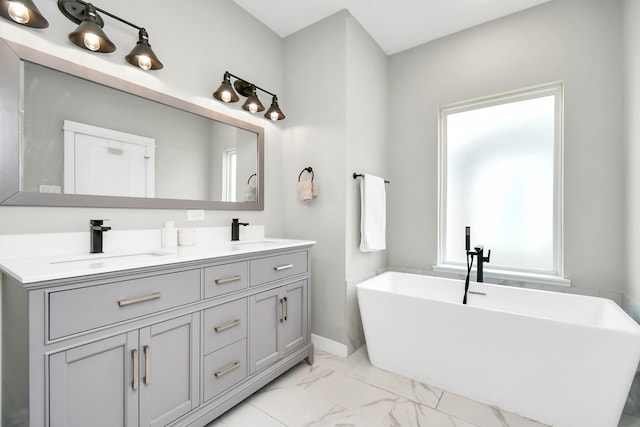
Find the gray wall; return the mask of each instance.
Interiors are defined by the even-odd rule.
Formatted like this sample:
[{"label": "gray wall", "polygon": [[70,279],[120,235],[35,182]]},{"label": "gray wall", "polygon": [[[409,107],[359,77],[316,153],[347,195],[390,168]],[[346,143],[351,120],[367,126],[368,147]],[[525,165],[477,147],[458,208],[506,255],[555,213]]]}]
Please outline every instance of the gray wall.
[{"label": "gray wall", "polygon": [[[384,175],[386,171],[385,157],[387,105],[386,101],[387,57],[348,12],[343,11],[285,38],[285,86],[289,105],[297,114],[288,120],[283,154],[285,167],[284,188],[286,193],[284,208],[287,232],[292,236],[316,239],[319,243],[314,247],[312,263],[314,283],[312,298],[313,333],[346,345],[349,353],[364,343],[355,296],[355,284],[386,266],[386,253],[363,254],[357,251],[359,240],[359,183],[350,176],[355,171]],[[320,196],[310,202],[303,202],[295,198],[297,176],[307,166],[313,167]]]},{"label": "gray wall", "polygon": [[394,191],[390,191],[391,206],[390,219],[389,262],[390,266],[429,270],[437,261],[438,106],[557,80],[565,81],[564,203],[565,275],[578,288],[619,292],[624,291],[624,198],[623,87],[621,78],[622,56],[622,14],[620,1],[586,0],[557,0],[391,56],[389,85],[390,105],[389,169]]}]

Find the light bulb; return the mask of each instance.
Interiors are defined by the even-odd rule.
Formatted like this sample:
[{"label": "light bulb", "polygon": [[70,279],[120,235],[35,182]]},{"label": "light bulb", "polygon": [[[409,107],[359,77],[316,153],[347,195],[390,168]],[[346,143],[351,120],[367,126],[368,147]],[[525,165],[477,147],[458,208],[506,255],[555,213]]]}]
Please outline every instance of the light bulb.
[{"label": "light bulb", "polygon": [[249,106],[249,112],[253,114],[254,114],[258,111],[258,107],[256,103],[251,103]]},{"label": "light bulb", "polygon": [[29,22],[30,18],[29,13],[29,9],[27,8],[21,3],[11,1],[9,3],[8,12],[11,18],[16,22],[22,24]]},{"label": "light bulb", "polygon": [[227,103],[231,101],[231,93],[228,91],[226,90],[221,93],[221,98],[223,102]]},{"label": "light bulb", "polygon": [[279,116],[277,112],[273,112],[271,113],[270,114],[270,119],[273,121],[278,121]]},{"label": "light bulb", "polygon": [[85,33],[84,38],[84,44],[86,48],[92,51],[98,51],[100,48],[100,40],[98,36],[92,33]]},{"label": "light bulb", "polygon": [[141,69],[146,70],[152,69],[151,68],[152,64],[151,63],[151,59],[146,55],[141,55],[139,56],[138,57],[138,65]]}]

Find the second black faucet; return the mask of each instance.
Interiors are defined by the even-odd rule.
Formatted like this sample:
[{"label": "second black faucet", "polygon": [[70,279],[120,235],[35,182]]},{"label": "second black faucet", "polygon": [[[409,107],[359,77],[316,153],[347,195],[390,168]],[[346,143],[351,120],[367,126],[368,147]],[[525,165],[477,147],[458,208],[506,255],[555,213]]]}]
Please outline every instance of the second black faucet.
[{"label": "second black faucet", "polygon": [[97,220],[92,219],[90,222],[90,253],[103,253],[103,232],[111,230],[111,227],[103,225],[104,221],[109,221],[107,220]]},{"label": "second black faucet", "polygon": [[245,226],[249,225],[249,223],[241,223],[240,224],[239,219],[235,218],[232,220],[231,229],[231,241],[238,241],[239,239],[239,227],[240,225]]}]

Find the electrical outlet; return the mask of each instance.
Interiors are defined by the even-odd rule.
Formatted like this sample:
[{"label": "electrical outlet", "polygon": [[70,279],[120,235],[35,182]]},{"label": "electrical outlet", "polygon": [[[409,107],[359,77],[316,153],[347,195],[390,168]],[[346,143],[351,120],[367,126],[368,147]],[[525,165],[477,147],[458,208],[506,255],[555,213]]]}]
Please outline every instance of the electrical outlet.
[{"label": "electrical outlet", "polygon": [[201,221],[205,219],[205,214],[204,210],[187,210],[187,221]]},{"label": "electrical outlet", "polygon": [[40,185],[39,188],[39,192],[42,193],[57,193],[57,194],[61,193],[61,187],[57,185]]}]

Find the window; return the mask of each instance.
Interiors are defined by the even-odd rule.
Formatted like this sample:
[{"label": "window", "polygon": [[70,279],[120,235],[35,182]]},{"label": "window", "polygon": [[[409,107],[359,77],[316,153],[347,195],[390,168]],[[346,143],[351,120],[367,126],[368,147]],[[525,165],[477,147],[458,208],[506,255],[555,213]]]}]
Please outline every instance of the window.
[{"label": "window", "polygon": [[486,277],[537,277],[562,275],[562,82],[518,91],[503,95],[442,107],[440,111],[440,159],[439,266],[466,267],[465,226],[471,226],[471,245],[482,244],[486,250],[491,249],[491,261],[486,267]]}]

